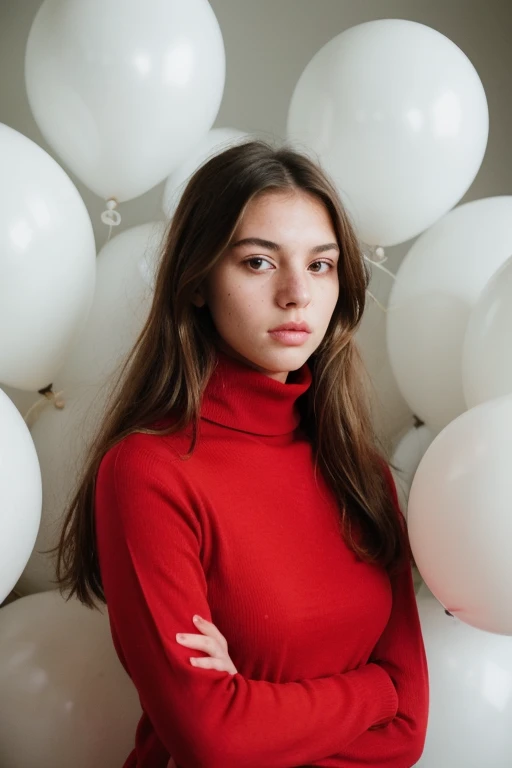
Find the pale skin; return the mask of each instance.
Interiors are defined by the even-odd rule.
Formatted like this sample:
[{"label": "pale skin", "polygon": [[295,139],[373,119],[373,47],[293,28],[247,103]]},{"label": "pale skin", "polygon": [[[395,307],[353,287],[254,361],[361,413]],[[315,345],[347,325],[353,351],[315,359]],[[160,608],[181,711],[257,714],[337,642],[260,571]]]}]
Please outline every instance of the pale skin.
[{"label": "pale skin", "polygon": [[[288,192],[266,192],[251,201],[228,247],[193,300],[197,307],[208,305],[220,338],[219,346],[228,354],[276,380],[286,383],[289,372],[299,369],[319,346],[325,335],[339,295],[338,265],[339,251],[336,235],[329,215],[323,204],[314,197],[302,191]],[[190,657],[191,665],[204,669],[213,669],[233,675],[238,671],[229,655],[227,640],[214,624],[201,617],[192,617],[199,634],[179,633],[175,642],[208,655]],[[292,346],[274,338],[268,331],[286,322],[306,322],[312,330],[300,346]],[[248,239],[260,241],[238,245],[238,241]],[[172,758],[166,768],[177,768]]]}]

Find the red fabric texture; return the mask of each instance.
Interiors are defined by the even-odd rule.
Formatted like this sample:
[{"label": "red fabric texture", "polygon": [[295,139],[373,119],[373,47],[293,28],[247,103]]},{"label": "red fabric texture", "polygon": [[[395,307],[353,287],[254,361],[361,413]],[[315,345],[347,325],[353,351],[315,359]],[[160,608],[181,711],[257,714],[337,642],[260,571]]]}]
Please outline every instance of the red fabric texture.
[{"label": "red fabric texture", "polygon": [[[339,530],[339,513],[333,496],[320,474],[314,475],[311,446],[301,431],[297,400],[312,383],[307,363],[283,384],[219,352],[219,362],[203,397],[198,445],[190,460],[180,458],[189,448],[189,432],[166,436],[135,434],[123,439],[103,457],[96,482],[95,515],[99,558],[114,645],[120,659],[139,692],[143,713],[125,768],[165,768],[171,754],[179,768],[292,768],[296,766],[410,768],[419,759],[425,741],[428,707],[428,673],[410,567],[391,581],[384,569],[361,562],[345,544]],[[192,667],[189,657],[204,655],[176,643],[177,632],[198,633],[191,617],[196,613],[213,622],[227,638],[229,653],[239,673],[234,674]],[[388,470],[390,490],[400,515],[393,479]]]}]

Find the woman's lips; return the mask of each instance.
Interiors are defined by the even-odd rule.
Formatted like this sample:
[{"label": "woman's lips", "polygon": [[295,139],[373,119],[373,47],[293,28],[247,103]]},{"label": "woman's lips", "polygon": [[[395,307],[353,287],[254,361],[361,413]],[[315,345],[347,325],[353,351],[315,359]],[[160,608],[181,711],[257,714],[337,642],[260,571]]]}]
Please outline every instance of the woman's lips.
[{"label": "woman's lips", "polygon": [[284,330],[277,330],[275,331],[269,331],[269,334],[276,340],[283,344],[290,346],[299,346],[305,342],[310,334],[306,331]]}]

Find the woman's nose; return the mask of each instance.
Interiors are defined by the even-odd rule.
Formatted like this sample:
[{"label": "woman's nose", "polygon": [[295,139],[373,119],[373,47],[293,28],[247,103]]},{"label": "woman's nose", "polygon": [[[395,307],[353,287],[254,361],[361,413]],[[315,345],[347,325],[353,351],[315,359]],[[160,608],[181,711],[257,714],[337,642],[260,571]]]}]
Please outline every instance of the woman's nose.
[{"label": "woman's nose", "polygon": [[291,304],[298,306],[305,306],[311,301],[310,289],[307,276],[295,273],[290,273],[283,276],[277,289],[277,301],[281,307],[285,307]]}]

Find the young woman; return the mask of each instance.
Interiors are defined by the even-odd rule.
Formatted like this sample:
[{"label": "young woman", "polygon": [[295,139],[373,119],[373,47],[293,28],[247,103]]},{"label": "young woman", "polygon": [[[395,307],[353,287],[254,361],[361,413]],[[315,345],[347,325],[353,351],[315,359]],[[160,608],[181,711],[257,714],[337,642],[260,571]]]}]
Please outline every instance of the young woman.
[{"label": "young woman", "polygon": [[427,666],[412,581],[407,535],[390,470],[373,434],[354,335],[363,315],[369,276],[358,243],[334,187],[318,167],[303,155],[257,141],[235,146],[209,160],[189,180],[169,230],[158,273],[152,309],[120,381],[63,528],[57,569],[61,586],[89,606],[106,600],[115,650],[139,692],[143,713],[125,768],[290,768],[297,766],[408,768],[418,761],[424,745],[428,706]]}]

